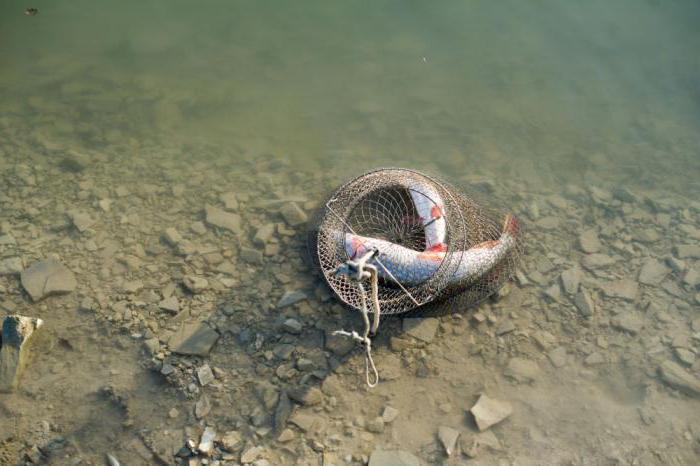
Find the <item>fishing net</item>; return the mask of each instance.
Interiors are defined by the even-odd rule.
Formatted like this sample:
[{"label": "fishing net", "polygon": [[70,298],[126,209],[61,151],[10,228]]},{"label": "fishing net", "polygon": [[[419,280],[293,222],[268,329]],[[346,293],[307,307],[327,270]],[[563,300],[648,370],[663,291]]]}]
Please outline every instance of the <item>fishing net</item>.
[{"label": "fishing net", "polygon": [[371,171],[348,182],[335,191],[323,206],[310,236],[315,262],[327,283],[341,301],[353,308],[373,312],[366,304],[365,292],[350,275],[338,272],[345,264],[362,259],[377,271],[373,296],[383,315],[407,312],[428,304],[458,300],[461,306],[473,304],[493,294],[513,275],[522,251],[522,242],[518,220],[511,214],[490,206],[450,184],[437,178],[409,169],[388,168]]}]

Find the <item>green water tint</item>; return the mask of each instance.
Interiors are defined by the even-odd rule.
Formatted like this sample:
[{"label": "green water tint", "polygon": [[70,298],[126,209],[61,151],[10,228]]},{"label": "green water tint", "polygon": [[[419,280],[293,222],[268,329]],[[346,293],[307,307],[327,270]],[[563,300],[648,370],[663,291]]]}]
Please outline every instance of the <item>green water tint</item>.
[{"label": "green water tint", "polygon": [[[182,447],[182,428],[208,423],[238,431],[252,443],[274,444],[247,424],[275,407],[267,391],[252,388],[260,378],[275,378],[275,372],[255,373],[269,346],[245,353],[255,342],[256,317],[277,331],[268,312],[282,290],[318,285],[298,261],[299,245],[280,251],[285,267],[265,256],[263,266],[242,266],[240,251],[261,223],[285,223],[270,213],[272,197],[294,196],[307,212],[341,182],[377,166],[403,166],[433,172],[456,181],[475,181],[515,209],[537,238],[526,260],[530,285],[475,317],[490,333],[447,320],[444,332],[426,347],[432,363],[411,348],[403,359],[388,350],[388,336],[403,336],[402,324],[390,321],[376,356],[380,374],[390,377],[409,366],[413,372],[379,387],[380,396],[347,389],[333,409],[372,420],[390,400],[400,408],[397,445],[437,464],[440,454],[430,445],[439,424],[464,427],[464,412],[476,391],[497,385],[516,408],[508,431],[511,454],[527,458],[527,450],[574,451],[579,459],[592,451],[613,452],[618,445],[579,445],[579,439],[644,423],[657,429],[639,442],[659,438],[686,459],[690,443],[673,443],[696,435],[686,400],[655,393],[654,364],[641,368],[614,352],[630,342],[616,332],[596,338],[571,318],[553,332],[558,346],[540,332],[531,332],[525,352],[542,357],[538,364],[568,364],[566,357],[587,361],[579,373],[561,375],[561,380],[583,380],[576,402],[555,383],[505,387],[495,382],[521,335],[506,323],[557,322],[552,302],[574,306],[561,290],[551,288],[562,270],[580,259],[575,239],[582,229],[594,227],[604,243],[598,252],[631,256],[593,277],[602,283],[623,278],[621,262],[636,270],[646,256],[668,257],[676,243],[697,243],[697,200],[700,196],[700,4],[695,1],[438,1],[272,2],[250,1],[5,1],[0,4],[0,177],[0,237],[15,230],[20,247],[0,245],[0,260],[18,254],[28,264],[57,251],[78,276],[79,292],[31,304],[13,276],[0,277],[0,317],[12,313],[41,317],[46,323],[19,393],[0,397],[0,464],[25,447],[16,439],[63,436],[62,457],[100,461],[109,450],[128,464],[152,438],[163,449]],[[252,340],[244,345],[223,335],[209,364],[222,367],[228,378],[223,390],[191,392],[165,383],[162,375],[146,366],[139,338],[103,316],[125,293],[112,291],[116,277],[135,274],[158,294],[168,287],[132,264],[143,242],[157,242],[164,227],[215,247],[192,265],[170,249],[146,252],[143,261],[178,285],[186,267],[207,271],[223,255],[245,271],[234,293],[235,309],[250,311],[251,321],[235,322],[235,330],[252,327]],[[675,340],[674,325],[688,332],[694,302],[687,276],[670,271],[684,293],[667,287],[658,301],[671,321],[646,325],[645,346],[633,354],[655,356],[658,346],[682,355],[683,370],[693,371],[695,340],[670,350],[661,343]],[[222,207],[219,193],[238,192],[244,232],[237,236],[199,225],[206,204]],[[330,327],[353,326],[351,317],[317,297],[294,318],[310,320],[320,315]],[[342,453],[368,454],[359,444],[382,446],[391,435],[375,432],[371,442],[354,418],[355,437],[341,438]],[[71,231],[65,213],[75,205],[96,219],[95,237]],[[210,416],[199,422],[192,404],[205,392],[217,397]],[[187,295],[188,308],[204,313],[228,301],[224,291],[211,302]],[[304,342],[304,367],[313,366],[324,343],[322,337]],[[603,328],[637,328],[635,319],[618,320],[618,302],[604,310],[615,315]],[[341,387],[362,384],[355,365],[341,367]],[[524,404],[553,424],[524,425]],[[101,303],[102,314],[78,309],[85,295]],[[295,435],[302,460],[317,453]],[[646,460],[628,453],[605,453],[604,459]],[[575,302],[606,302],[608,289],[596,289],[592,299]],[[640,415],[632,408],[643,399],[655,401]],[[127,257],[107,266],[107,249]],[[564,347],[574,334],[587,344]],[[636,306],[651,296],[644,283]],[[681,420],[670,428],[660,412]],[[119,398],[130,396],[128,414]],[[431,364],[440,365],[441,377],[434,376]],[[38,8],[37,15],[24,15],[27,7]],[[574,461],[563,453],[549,459]],[[698,268],[691,254],[682,260]]]}]

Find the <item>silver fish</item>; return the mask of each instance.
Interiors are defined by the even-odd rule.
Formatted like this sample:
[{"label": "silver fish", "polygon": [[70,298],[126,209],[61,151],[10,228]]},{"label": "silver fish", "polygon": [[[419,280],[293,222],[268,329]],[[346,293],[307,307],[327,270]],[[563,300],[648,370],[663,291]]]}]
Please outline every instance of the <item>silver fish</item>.
[{"label": "silver fish", "polygon": [[112,455],[108,453],[106,453],[106,457],[108,465],[111,466],[121,466],[118,460]]}]

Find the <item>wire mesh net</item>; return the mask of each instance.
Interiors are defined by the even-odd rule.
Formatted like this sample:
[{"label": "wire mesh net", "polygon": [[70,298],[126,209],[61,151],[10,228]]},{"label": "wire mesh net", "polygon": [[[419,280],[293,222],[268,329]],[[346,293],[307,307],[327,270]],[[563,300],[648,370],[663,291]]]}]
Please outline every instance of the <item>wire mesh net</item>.
[{"label": "wire mesh net", "polygon": [[327,283],[343,303],[360,310],[361,300],[357,285],[343,275],[336,274],[337,268],[346,262],[374,249],[377,253],[371,261],[377,268],[380,279],[378,294],[382,314],[395,314],[413,310],[424,305],[458,297],[460,305],[470,305],[496,292],[513,275],[522,251],[522,242],[518,220],[514,216],[476,199],[446,182],[414,170],[391,168],[371,171],[344,184],[331,195],[321,210],[310,236],[315,261]]}]

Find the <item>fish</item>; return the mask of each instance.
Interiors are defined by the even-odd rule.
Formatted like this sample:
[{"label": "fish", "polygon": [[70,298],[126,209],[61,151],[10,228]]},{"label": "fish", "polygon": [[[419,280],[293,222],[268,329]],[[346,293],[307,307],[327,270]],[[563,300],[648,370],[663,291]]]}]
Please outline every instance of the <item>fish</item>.
[{"label": "fish", "polygon": [[114,456],[109,453],[106,453],[106,459],[109,466],[121,466],[119,461]]},{"label": "fish", "polygon": [[24,12],[24,15],[29,16],[36,16],[39,12],[38,8],[30,7],[28,8],[26,8]]},{"label": "fish", "polygon": [[498,239],[481,242],[464,251],[447,251],[446,248],[441,250],[429,247],[420,252],[386,240],[347,233],[335,232],[336,240],[344,242],[345,251],[350,258],[360,257],[369,251],[375,249],[380,253],[368,261],[377,267],[379,277],[386,279],[395,279],[403,285],[417,285],[430,279],[447,260],[452,273],[448,280],[448,285],[473,281],[486,275],[517,246],[517,239],[520,229],[519,220],[512,214],[506,214],[501,235]]}]

